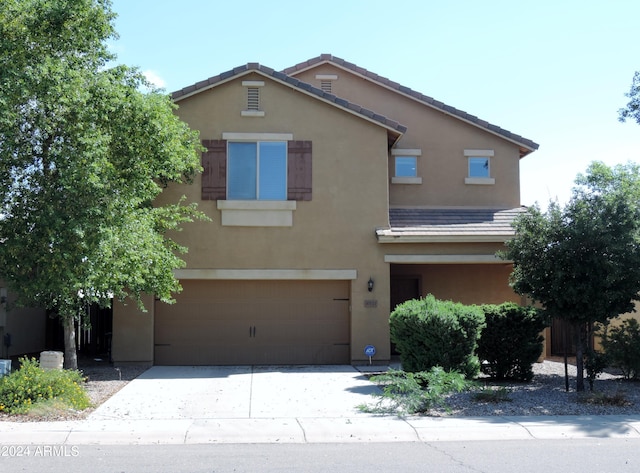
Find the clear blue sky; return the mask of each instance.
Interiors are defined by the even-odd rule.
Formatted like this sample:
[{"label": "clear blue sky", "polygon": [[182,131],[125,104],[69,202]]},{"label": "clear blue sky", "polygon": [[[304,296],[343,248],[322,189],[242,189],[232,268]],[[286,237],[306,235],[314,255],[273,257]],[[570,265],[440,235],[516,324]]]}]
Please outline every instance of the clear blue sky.
[{"label": "clear blue sky", "polygon": [[169,92],[252,61],[279,70],[327,52],[539,143],[541,148],[521,161],[522,205],[538,202],[545,207],[550,198],[567,199],[577,173],[584,172],[590,162],[598,159],[610,165],[631,161],[640,162],[640,126],[634,122],[619,123],[616,110],[625,106],[634,71],[640,69],[639,40],[637,26],[640,10],[639,0],[539,0],[535,1],[409,0],[326,0],[319,2],[284,0],[256,1],[188,0],[113,0],[119,38],[110,45],[119,62],[141,68]]}]

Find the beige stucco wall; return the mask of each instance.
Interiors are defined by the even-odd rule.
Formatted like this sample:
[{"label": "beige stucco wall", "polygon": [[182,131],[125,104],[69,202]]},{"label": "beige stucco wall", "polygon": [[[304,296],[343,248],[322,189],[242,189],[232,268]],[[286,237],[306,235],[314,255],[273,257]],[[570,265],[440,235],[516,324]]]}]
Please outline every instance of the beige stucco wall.
[{"label": "beige stucco wall", "polygon": [[[300,73],[295,77],[319,87],[320,81],[315,78],[316,74],[335,74],[339,78],[332,83],[332,93],[391,118],[409,128],[395,148],[422,149],[422,154],[418,159],[418,174],[422,179],[422,185],[390,184],[390,206],[480,206],[500,208],[511,208],[520,206],[519,168],[519,151],[518,146],[486,131],[402,95],[330,64],[324,64]],[[464,154],[464,149],[485,149],[494,151],[494,157],[490,158],[491,177],[495,178],[495,185],[479,185],[465,184],[468,162]],[[389,157],[389,176],[393,176],[393,158]]]},{"label": "beige stucco wall", "polygon": [[[46,323],[46,312],[40,309],[15,307],[15,299],[9,290],[7,304],[0,304],[0,358],[16,357],[22,355],[38,353],[45,349]],[[11,346],[6,348],[3,338],[5,334],[11,334]],[[0,287],[6,287],[1,280]]]},{"label": "beige stucco wall", "polygon": [[135,301],[129,299],[123,302],[114,301],[113,306],[112,358],[114,363],[153,364],[154,341],[153,332],[154,296],[147,295],[141,298],[147,312],[140,311]]},{"label": "beige stucco wall", "polygon": [[509,301],[519,303],[523,303],[522,297],[514,293],[504,281],[507,281],[512,269],[510,265],[494,264],[473,264],[467,265],[453,264],[410,265],[400,264],[393,264],[391,268],[392,277],[397,276],[418,276],[421,281],[421,297],[432,294],[438,299],[449,300],[466,304],[499,304]]},{"label": "beige stucco wall", "polygon": [[[388,226],[387,193],[387,129],[256,74],[250,74],[179,102],[178,114],[193,128],[199,130],[202,139],[221,139],[224,132],[247,133],[291,133],[294,140],[311,140],[313,145],[313,196],[311,202],[298,201],[291,227],[242,227],[221,225],[221,216],[216,201],[200,201],[201,178],[197,177],[192,185],[169,186],[158,199],[158,203],[175,202],[184,194],[189,202],[199,202],[199,207],[212,221],[186,224],[183,231],[171,235],[181,244],[190,248],[186,256],[187,269],[349,269],[357,271],[357,278],[351,283],[351,345],[353,361],[364,360],[364,345],[373,344],[379,349],[375,359],[385,360],[389,358],[388,324],[389,286],[388,266],[383,260],[382,250],[375,237],[375,228]],[[148,359],[153,347],[145,338],[144,345],[148,348],[134,347],[140,336],[146,337],[152,324],[150,315],[139,316],[117,304],[114,311],[114,335],[113,350],[115,359],[126,359],[134,355],[140,359]],[[260,89],[263,117],[241,117],[241,111],[246,107],[246,88],[242,86],[242,80],[264,80],[266,85]],[[367,291],[367,282],[371,276],[377,286],[372,293]],[[376,300],[374,308],[365,307],[365,300]]]},{"label": "beige stucco wall", "polygon": [[[5,334],[11,334],[11,347],[7,348],[3,347],[5,356],[15,356],[38,353],[45,349],[46,319],[46,313],[43,309],[23,308],[16,308],[8,311],[7,316],[7,324],[4,330]],[[0,343],[4,343],[1,339]]]}]

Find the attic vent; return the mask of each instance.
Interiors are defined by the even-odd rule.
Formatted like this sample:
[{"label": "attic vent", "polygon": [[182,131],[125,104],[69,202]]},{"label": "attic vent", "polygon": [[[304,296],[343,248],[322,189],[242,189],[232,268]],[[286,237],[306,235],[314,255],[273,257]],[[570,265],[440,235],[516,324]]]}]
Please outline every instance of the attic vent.
[{"label": "attic vent", "polygon": [[323,92],[328,93],[332,93],[332,82],[338,79],[338,76],[335,74],[316,74],[315,78],[320,81],[320,87]]},{"label": "attic vent", "polygon": [[260,110],[260,96],[258,87],[247,87],[247,110]]},{"label": "attic vent", "polygon": [[241,111],[241,116],[248,117],[265,117],[265,112],[261,110],[260,95],[260,88],[265,86],[264,81],[248,80],[246,81],[242,81],[242,86],[246,87],[247,95],[247,102],[246,109]]}]

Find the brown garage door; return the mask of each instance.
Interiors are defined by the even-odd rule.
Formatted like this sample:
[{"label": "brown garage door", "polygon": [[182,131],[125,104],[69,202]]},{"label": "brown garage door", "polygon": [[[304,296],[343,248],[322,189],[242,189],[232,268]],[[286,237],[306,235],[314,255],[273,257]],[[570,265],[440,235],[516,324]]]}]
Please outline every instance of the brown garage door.
[{"label": "brown garage door", "polygon": [[303,364],[340,364],[350,362],[349,281],[218,281],[190,280],[182,282],[183,292],[176,296],[176,303],[172,305],[156,302],[154,327],[155,365]]}]

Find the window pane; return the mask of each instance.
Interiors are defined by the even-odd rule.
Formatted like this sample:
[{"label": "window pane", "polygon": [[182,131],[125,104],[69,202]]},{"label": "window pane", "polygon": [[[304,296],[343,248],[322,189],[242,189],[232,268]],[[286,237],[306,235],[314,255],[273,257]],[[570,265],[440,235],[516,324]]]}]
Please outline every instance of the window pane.
[{"label": "window pane", "polygon": [[395,177],[417,177],[417,159],[414,157],[401,157],[397,156],[395,159]]},{"label": "window pane", "polygon": [[259,200],[286,200],[287,194],[287,185],[286,181],[287,171],[287,151],[285,142],[261,142],[259,145],[259,161],[260,165],[259,174]]},{"label": "window pane", "polygon": [[227,198],[233,200],[256,200],[257,156],[256,143],[229,143],[228,148],[229,153],[228,160],[228,185]]},{"label": "window pane", "polygon": [[489,177],[489,158],[479,157],[469,157],[469,177],[481,177],[479,178]]}]

